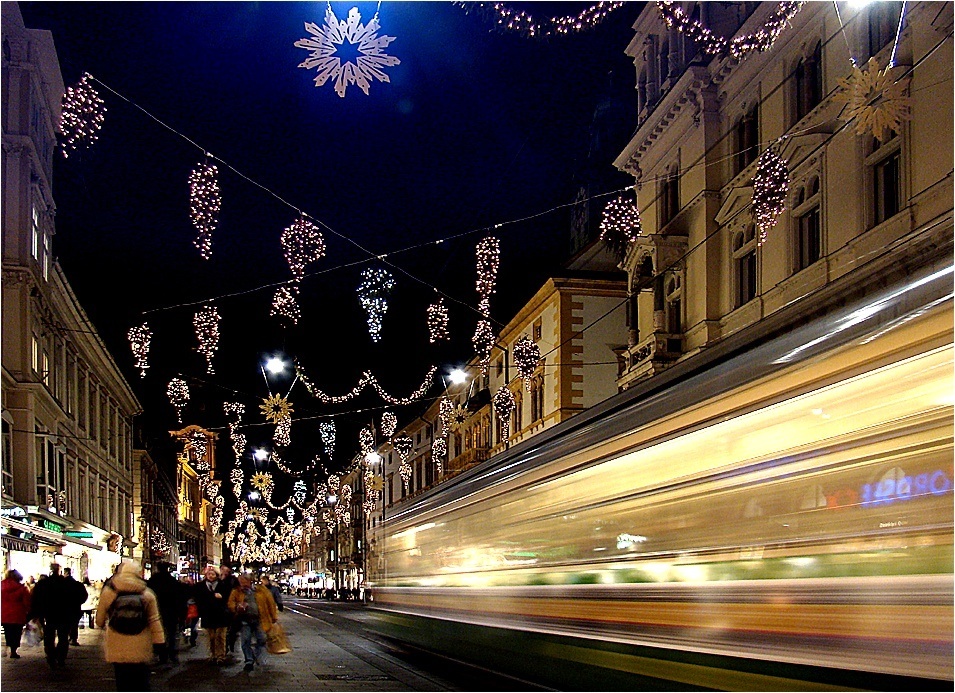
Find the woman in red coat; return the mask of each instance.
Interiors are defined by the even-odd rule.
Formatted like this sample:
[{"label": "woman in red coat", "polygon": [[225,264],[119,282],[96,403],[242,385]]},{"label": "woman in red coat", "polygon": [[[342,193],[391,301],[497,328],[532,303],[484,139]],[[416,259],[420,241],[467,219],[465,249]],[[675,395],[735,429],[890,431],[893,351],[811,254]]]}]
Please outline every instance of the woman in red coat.
[{"label": "woman in red coat", "polygon": [[16,570],[9,570],[4,580],[0,581],[0,621],[3,627],[6,645],[10,648],[10,658],[21,658],[17,651],[20,646],[22,632],[30,609],[31,597],[29,590],[22,583],[22,575]]}]

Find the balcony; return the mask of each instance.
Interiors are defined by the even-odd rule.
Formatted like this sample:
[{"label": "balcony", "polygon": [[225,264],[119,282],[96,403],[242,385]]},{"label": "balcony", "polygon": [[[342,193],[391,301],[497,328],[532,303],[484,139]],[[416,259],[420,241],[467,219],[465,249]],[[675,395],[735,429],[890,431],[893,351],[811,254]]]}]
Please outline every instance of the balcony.
[{"label": "balcony", "polygon": [[445,475],[449,477],[460,473],[488,459],[490,455],[490,449],[486,447],[468,449],[461,454],[448,461]]},{"label": "balcony", "polygon": [[618,381],[618,386],[624,389],[635,381],[658,373],[666,368],[679,359],[683,352],[683,335],[657,332],[635,345],[619,352],[620,364],[620,371]]}]

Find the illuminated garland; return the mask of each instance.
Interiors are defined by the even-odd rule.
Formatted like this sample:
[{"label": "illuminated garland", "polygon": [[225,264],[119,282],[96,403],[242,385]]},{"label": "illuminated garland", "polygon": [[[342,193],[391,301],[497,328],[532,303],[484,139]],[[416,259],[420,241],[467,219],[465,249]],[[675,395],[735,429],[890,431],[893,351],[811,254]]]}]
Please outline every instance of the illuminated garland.
[{"label": "illuminated garland", "polygon": [[496,336],[489,321],[485,320],[480,320],[477,325],[476,330],[472,338],[472,342],[476,353],[479,358],[482,375],[486,375],[490,364],[491,351],[496,341]]},{"label": "illuminated garland", "polygon": [[168,554],[171,550],[171,545],[162,531],[158,527],[153,527],[150,532],[150,547],[153,554]]},{"label": "illuminated garland", "polygon": [[623,259],[631,243],[637,239],[642,232],[642,224],[638,207],[635,199],[629,199],[628,195],[622,194],[608,202],[603,211],[603,215],[600,227],[600,238],[607,246],[617,259]]},{"label": "illuminated garland", "polygon": [[432,385],[434,375],[438,368],[432,365],[420,387],[409,396],[405,398],[394,397],[383,390],[374,375],[369,371],[365,371],[358,383],[350,392],[340,396],[330,396],[315,387],[298,366],[297,374],[312,395],[324,403],[341,403],[358,396],[365,387],[371,386],[385,402],[395,405],[407,405],[420,399]]},{"label": "illuminated garland", "polygon": [[454,2],[468,13],[474,12],[494,22],[496,29],[501,32],[509,31],[517,33],[525,37],[544,37],[556,35],[567,35],[593,29],[600,24],[614,11],[625,5],[625,2],[601,0],[575,15],[549,18],[538,22],[527,12],[515,10],[500,2],[489,3],[485,2]]},{"label": "illuminated garland", "polygon": [[359,432],[359,437],[360,447],[364,455],[374,450],[375,438],[374,434],[369,427],[363,427]]},{"label": "illuminated garland", "polygon": [[492,400],[495,411],[498,417],[500,427],[502,434],[502,440],[507,440],[509,433],[509,429],[510,417],[516,407],[516,401],[513,393],[505,383],[495,394]]},{"label": "illuminated garland", "polygon": [[904,96],[909,79],[895,81],[890,74],[893,69],[891,65],[881,71],[878,61],[873,57],[868,62],[864,70],[853,64],[851,76],[838,81],[840,89],[833,97],[835,103],[845,103],[846,107],[839,117],[846,122],[857,121],[855,131],[858,136],[869,133],[881,142],[892,132],[901,132],[902,121],[910,118],[910,99]]},{"label": "illuminated garland", "polygon": [[328,458],[332,458],[334,453],[336,434],[336,427],[333,418],[319,423],[319,432],[324,451]]},{"label": "illuminated garland", "polygon": [[167,395],[172,405],[176,408],[178,421],[182,424],[182,412],[190,398],[189,388],[186,382],[179,378],[174,378],[167,384]]},{"label": "illuminated garland", "polygon": [[188,181],[190,192],[190,218],[198,233],[194,243],[203,259],[208,260],[211,256],[212,236],[218,224],[218,218],[221,206],[221,197],[218,182],[218,171],[215,165],[204,163],[198,165],[190,174]]},{"label": "illuminated garland", "polygon": [[267,420],[274,423],[278,424],[280,420],[288,418],[294,410],[286,399],[278,394],[274,394],[263,400],[263,404],[260,405],[260,409]]},{"label": "illuminated garland", "polygon": [[382,414],[381,421],[381,428],[383,436],[390,439],[394,434],[397,428],[398,422],[396,415],[390,411],[386,411]]},{"label": "illuminated garland", "polygon": [[527,335],[525,334],[515,343],[512,350],[514,363],[527,391],[530,391],[531,383],[531,379],[539,366],[541,359],[541,351],[539,345]]},{"label": "illuminated garland", "polygon": [[476,271],[477,275],[476,288],[479,298],[478,310],[485,317],[489,317],[490,311],[490,297],[496,290],[496,283],[500,260],[500,243],[496,237],[490,236],[481,240],[476,247]]},{"label": "illuminated garland", "polygon": [[144,322],[141,326],[130,328],[127,334],[134,360],[134,366],[139,369],[141,377],[145,377],[148,366],[148,357],[151,341],[152,334],[147,322]]},{"label": "illuminated garland", "polygon": [[448,436],[452,429],[454,410],[454,404],[450,398],[445,397],[441,399],[439,406],[439,421],[442,436]]},{"label": "illuminated garland", "polygon": [[288,321],[295,326],[301,318],[301,310],[296,297],[297,292],[294,288],[287,285],[282,285],[275,292],[269,316],[282,318]]},{"label": "illuminated garland", "polygon": [[427,322],[429,333],[429,342],[433,344],[439,341],[445,341],[449,339],[449,332],[448,328],[449,318],[448,310],[441,297],[437,303],[429,305],[427,309]]},{"label": "illuminated garland", "polygon": [[698,21],[690,19],[679,4],[665,0],[658,0],[656,4],[667,27],[685,34],[705,52],[711,55],[717,55],[728,52],[736,59],[741,59],[753,51],[763,52],[770,49],[778,37],[804,5],[803,1],[791,2],[780,2],[768,21],[756,32],[728,40],[724,37],[717,35]]},{"label": "illuminated garland", "polygon": [[241,459],[247,445],[247,441],[246,436],[238,431],[238,428],[241,423],[241,419],[245,412],[245,405],[240,403],[232,403],[226,402],[222,405],[226,416],[235,416],[235,420],[229,422],[229,435],[232,446],[237,462]]},{"label": "illuminated garland", "polygon": [[207,363],[207,373],[214,373],[212,360],[218,348],[219,338],[219,326],[220,316],[215,306],[211,305],[204,305],[194,316],[193,322],[199,344],[198,351],[205,356]]},{"label": "illuminated garland", "polygon": [[303,277],[306,265],[324,257],[326,251],[324,239],[317,226],[303,215],[290,226],[283,231],[281,237],[281,244],[288,264],[293,275],[293,280],[297,285]]},{"label": "illuminated garland", "polygon": [[230,473],[230,480],[233,486],[233,490],[234,494],[237,499],[241,498],[242,486],[244,479],[244,472],[239,468],[233,468]]},{"label": "illuminated garland", "polygon": [[286,447],[290,445],[291,417],[286,417],[278,420],[273,436],[273,440],[275,444],[281,447]]},{"label": "illuminated garland", "polygon": [[395,282],[391,274],[386,270],[379,268],[370,268],[362,271],[362,281],[357,290],[360,303],[367,314],[368,329],[373,341],[377,343],[380,339],[383,318],[388,309],[387,297],[395,286]]},{"label": "illuminated garland", "polygon": [[61,145],[64,158],[68,158],[69,152],[82,147],[90,147],[98,138],[98,133],[102,127],[106,110],[104,102],[90,82],[92,75],[86,72],[75,86],[68,87],[63,97],[59,128],[64,140]]},{"label": "illuminated garland", "polygon": [[789,190],[790,180],[787,164],[779,155],[779,143],[777,142],[768,147],[759,157],[753,180],[753,195],[752,204],[755,223],[758,230],[758,244],[762,245],[766,240],[770,229],[776,225],[779,215],[786,209],[786,199]]}]

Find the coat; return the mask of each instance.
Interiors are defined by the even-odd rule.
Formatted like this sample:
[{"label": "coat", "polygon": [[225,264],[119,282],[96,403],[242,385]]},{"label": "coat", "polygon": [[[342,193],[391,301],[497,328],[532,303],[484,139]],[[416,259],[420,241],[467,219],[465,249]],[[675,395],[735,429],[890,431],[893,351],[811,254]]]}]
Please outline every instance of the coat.
[{"label": "coat", "polygon": [[31,594],[25,585],[15,579],[9,578],[0,581],[0,621],[4,624],[25,624],[30,611],[31,601]]},{"label": "coat", "polygon": [[[253,589],[259,614],[259,624],[263,632],[269,632],[274,624],[278,619],[278,612],[276,604],[269,590],[263,586],[257,584]],[[239,605],[245,602],[247,598],[246,592],[240,587],[236,587],[228,599],[228,610],[235,615]]]},{"label": "coat", "polygon": [[[214,591],[210,591],[207,580],[203,580],[195,585],[193,595],[197,604],[203,629],[228,627],[231,623],[232,617],[227,605],[230,594],[230,587],[223,581],[218,581]],[[216,599],[215,594],[222,595]]]},{"label": "coat", "polygon": [[74,589],[75,581],[71,581],[61,575],[52,575],[42,579],[37,582],[32,594],[31,612],[30,617],[44,620],[50,623],[67,623],[79,618],[78,613],[77,593]]},{"label": "coat", "polygon": [[153,658],[153,645],[160,645],[166,642],[155,594],[148,588],[139,573],[139,569],[134,564],[122,563],[118,573],[102,588],[95,618],[96,627],[102,628],[107,625],[110,606],[120,592],[142,592],[144,605],[149,625],[140,633],[135,635],[125,635],[107,627],[104,639],[104,660],[110,663],[150,663]]},{"label": "coat", "polygon": [[88,591],[84,584],[69,576],[65,578],[69,588],[71,596],[71,609],[77,620],[79,619],[84,604],[88,598]]},{"label": "coat", "polygon": [[169,573],[158,572],[147,580],[147,585],[156,595],[162,621],[167,628],[175,630],[184,622],[185,614],[186,596],[184,586]]}]

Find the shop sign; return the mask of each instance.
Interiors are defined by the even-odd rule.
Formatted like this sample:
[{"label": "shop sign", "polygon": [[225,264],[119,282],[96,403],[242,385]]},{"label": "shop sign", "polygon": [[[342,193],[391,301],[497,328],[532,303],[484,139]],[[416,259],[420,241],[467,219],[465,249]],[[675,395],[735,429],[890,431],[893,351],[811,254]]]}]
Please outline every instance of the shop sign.
[{"label": "shop sign", "polygon": [[8,506],[0,508],[0,516],[15,518],[26,518],[27,516],[25,509],[19,506]]},{"label": "shop sign", "polygon": [[4,534],[2,538],[2,545],[4,549],[10,551],[14,550],[23,552],[38,553],[38,547],[36,542]]},{"label": "shop sign", "polygon": [[68,530],[63,532],[65,536],[73,538],[83,538],[90,539],[94,537],[92,531],[78,531]]},{"label": "shop sign", "polygon": [[39,526],[43,528],[53,532],[62,533],[62,526],[54,522],[44,519],[42,519]]}]

